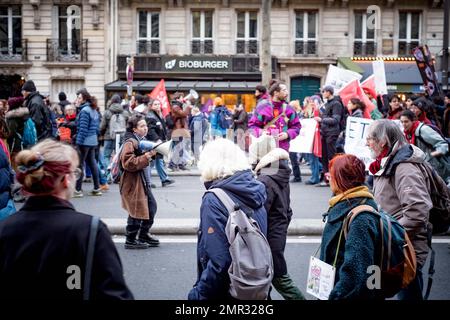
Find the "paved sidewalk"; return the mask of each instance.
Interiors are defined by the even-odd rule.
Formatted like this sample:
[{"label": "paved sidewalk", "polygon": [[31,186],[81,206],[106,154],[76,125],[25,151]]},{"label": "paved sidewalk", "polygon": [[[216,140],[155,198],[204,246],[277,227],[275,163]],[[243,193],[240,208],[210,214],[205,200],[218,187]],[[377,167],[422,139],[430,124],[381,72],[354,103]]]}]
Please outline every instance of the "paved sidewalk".
[{"label": "paved sidewalk", "polygon": [[[156,218],[154,225],[151,230],[152,233],[162,235],[160,234],[169,235],[196,235],[197,233],[199,223],[199,219],[160,219]],[[319,236],[322,235],[324,224],[321,219],[293,219],[290,224],[288,231],[288,235],[295,235],[299,236],[308,235],[315,235]],[[121,235],[125,234],[126,218],[122,219],[116,219],[106,218],[101,220],[107,225],[110,232],[116,235]]]}]

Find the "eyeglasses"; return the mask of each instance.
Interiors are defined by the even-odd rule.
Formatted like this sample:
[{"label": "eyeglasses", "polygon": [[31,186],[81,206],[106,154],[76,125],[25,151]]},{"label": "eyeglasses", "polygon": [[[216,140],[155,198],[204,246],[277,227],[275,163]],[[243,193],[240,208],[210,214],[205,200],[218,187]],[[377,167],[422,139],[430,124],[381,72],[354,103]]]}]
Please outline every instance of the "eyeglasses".
[{"label": "eyeglasses", "polygon": [[76,179],[76,180],[80,179],[82,173],[81,169],[77,168],[75,170],[70,173],[74,173],[73,174]]}]

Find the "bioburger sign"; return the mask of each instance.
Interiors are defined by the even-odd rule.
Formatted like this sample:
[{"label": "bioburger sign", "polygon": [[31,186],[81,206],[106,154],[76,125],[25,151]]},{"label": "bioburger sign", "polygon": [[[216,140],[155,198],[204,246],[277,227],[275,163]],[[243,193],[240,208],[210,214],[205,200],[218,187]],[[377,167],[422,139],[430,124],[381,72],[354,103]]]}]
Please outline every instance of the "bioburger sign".
[{"label": "bioburger sign", "polygon": [[164,57],[162,62],[163,70],[170,72],[232,72],[232,65],[231,58],[223,57]]}]

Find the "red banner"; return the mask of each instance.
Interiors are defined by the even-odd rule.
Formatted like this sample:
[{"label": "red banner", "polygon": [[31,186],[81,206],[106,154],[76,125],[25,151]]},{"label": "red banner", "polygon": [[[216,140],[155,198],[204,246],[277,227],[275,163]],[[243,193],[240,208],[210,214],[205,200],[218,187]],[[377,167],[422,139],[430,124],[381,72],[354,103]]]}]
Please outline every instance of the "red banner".
[{"label": "red banner", "polygon": [[157,85],[149,95],[151,98],[159,100],[161,103],[161,110],[164,117],[168,114],[170,113],[170,105],[165,87],[165,84],[164,79],[161,79],[160,83]]},{"label": "red banner", "polygon": [[366,106],[364,114],[364,118],[370,119],[370,113],[375,109],[375,105],[371,101],[364,92],[360,85],[359,80],[354,80],[350,82],[339,91],[339,95],[343,101],[344,107],[347,107],[348,101],[353,98],[357,98],[363,102]]}]

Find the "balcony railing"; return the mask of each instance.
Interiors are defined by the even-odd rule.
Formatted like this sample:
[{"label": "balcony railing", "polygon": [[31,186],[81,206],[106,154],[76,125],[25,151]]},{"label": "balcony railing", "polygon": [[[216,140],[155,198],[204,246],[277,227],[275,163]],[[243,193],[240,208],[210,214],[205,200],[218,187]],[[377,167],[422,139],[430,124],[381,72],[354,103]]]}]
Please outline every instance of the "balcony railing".
[{"label": "balcony railing", "polygon": [[317,55],[317,51],[318,43],[317,41],[310,41],[296,40],[295,43],[295,54],[298,55]]},{"label": "balcony railing", "polygon": [[160,52],[160,40],[138,40],[137,43],[137,54],[159,54]]},{"label": "balcony railing", "polygon": [[353,52],[354,56],[375,56],[376,54],[376,46],[375,42],[368,42],[364,43],[360,41],[355,41],[354,43],[354,47]]},{"label": "balcony railing", "polygon": [[0,40],[0,61],[23,62],[27,62],[27,39],[14,39],[8,38],[10,39],[4,39]]},{"label": "balcony railing", "polygon": [[404,41],[399,41],[398,48],[398,56],[408,56],[412,55],[412,49],[413,49],[418,46],[419,46],[419,42],[417,41],[408,42]]},{"label": "balcony railing", "polygon": [[88,39],[77,40],[73,39],[70,40],[66,39],[47,39],[47,61],[52,62],[88,62]]},{"label": "balcony railing", "polygon": [[237,40],[236,43],[236,53],[239,54],[258,54],[258,41],[256,40],[251,40],[247,41],[243,40]]},{"label": "balcony railing", "polygon": [[213,52],[213,40],[192,40],[191,45],[191,50],[192,54],[212,54]]}]

